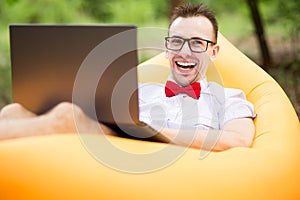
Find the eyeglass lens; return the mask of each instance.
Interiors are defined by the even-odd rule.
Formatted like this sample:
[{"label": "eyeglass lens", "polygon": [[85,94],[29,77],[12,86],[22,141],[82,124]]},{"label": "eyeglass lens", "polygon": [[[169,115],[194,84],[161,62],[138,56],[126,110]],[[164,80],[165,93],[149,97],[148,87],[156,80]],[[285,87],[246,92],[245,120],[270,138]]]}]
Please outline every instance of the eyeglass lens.
[{"label": "eyeglass lens", "polygon": [[185,39],[177,37],[168,37],[167,39],[166,37],[167,44],[167,48],[171,50],[181,50],[186,41],[187,41],[190,49],[194,52],[204,52],[207,50],[208,42],[204,40],[194,38],[190,39]]}]

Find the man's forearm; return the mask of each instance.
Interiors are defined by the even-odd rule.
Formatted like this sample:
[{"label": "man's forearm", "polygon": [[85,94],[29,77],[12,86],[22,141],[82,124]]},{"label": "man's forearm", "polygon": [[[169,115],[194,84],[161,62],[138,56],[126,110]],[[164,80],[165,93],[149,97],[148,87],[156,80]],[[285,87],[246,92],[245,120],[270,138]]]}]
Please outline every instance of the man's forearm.
[{"label": "man's forearm", "polygon": [[183,146],[187,146],[200,149],[211,151],[221,151],[226,150],[230,148],[237,147],[247,147],[251,146],[252,140],[242,136],[241,134],[233,131],[219,130],[183,130],[169,129],[165,129],[161,132],[175,144]]}]

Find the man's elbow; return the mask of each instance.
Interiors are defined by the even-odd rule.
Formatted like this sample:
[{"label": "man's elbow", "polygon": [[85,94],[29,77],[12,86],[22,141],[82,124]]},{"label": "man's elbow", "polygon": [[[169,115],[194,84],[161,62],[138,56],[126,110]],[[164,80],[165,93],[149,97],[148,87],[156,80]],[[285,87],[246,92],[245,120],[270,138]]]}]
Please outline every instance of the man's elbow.
[{"label": "man's elbow", "polygon": [[239,147],[251,147],[253,142],[253,138],[247,137],[242,137],[244,138],[240,138],[239,143],[238,141],[236,146]]},{"label": "man's elbow", "polygon": [[251,133],[252,134],[242,135],[241,135],[237,137],[231,142],[230,147],[230,148],[239,147],[248,147],[248,148],[252,147],[254,135],[254,132],[253,134]]},{"label": "man's elbow", "polygon": [[245,147],[249,148],[252,147],[253,141],[253,135],[237,135],[234,137],[232,137],[225,141],[220,141],[220,143],[219,147],[217,151],[224,151],[232,148],[239,147]]},{"label": "man's elbow", "polygon": [[225,134],[228,133],[229,137],[226,137],[226,141],[228,145],[228,148],[241,147],[252,147],[254,137],[255,133],[255,127],[253,123],[254,122],[249,119],[240,119],[244,121],[239,121],[239,124],[235,130],[234,130],[231,126],[229,130],[225,131],[224,135]]}]

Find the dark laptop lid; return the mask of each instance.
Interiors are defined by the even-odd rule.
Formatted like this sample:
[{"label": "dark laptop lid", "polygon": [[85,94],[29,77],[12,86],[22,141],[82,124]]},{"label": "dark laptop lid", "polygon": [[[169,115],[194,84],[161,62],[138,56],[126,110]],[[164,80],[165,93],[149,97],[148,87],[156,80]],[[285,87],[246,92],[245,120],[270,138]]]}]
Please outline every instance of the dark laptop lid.
[{"label": "dark laptop lid", "polygon": [[116,120],[120,123],[130,123],[133,121],[138,122],[137,66],[138,63],[137,58],[136,27],[127,25],[119,26],[108,26],[48,25],[10,25],[11,56],[12,72],[13,101],[22,104],[30,110],[38,114],[44,113],[60,102],[65,101],[76,103],[91,117],[107,123],[112,123]]}]

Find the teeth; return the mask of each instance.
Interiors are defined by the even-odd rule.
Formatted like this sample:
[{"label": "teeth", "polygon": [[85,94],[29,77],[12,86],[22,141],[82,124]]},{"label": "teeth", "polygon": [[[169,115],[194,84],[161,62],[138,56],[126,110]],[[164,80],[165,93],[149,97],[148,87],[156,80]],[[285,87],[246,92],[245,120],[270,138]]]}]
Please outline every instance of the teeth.
[{"label": "teeth", "polygon": [[189,70],[195,67],[196,65],[196,63],[181,62],[176,62],[177,66],[181,68],[183,70]]},{"label": "teeth", "polygon": [[186,71],[190,70],[192,68],[184,67],[186,68],[181,67],[180,66],[181,70]]},{"label": "teeth", "polygon": [[182,66],[185,67],[193,67],[197,64],[193,63],[189,63],[181,62],[177,62],[177,64]]}]

